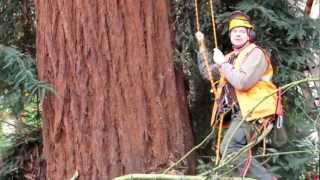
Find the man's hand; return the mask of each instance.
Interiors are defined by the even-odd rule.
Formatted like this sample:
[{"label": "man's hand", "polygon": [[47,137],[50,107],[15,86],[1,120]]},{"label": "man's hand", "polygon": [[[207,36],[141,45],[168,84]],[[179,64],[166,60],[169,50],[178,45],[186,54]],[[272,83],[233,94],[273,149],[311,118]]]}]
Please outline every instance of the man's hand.
[{"label": "man's hand", "polygon": [[202,32],[198,31],[195,35],[199,46],[199,52],[203,54],[203,56],[207,56],[207,49],[205,44],[204,35]]},{"label": "man's hand", "polygon": [[202,32],[198,31],[198,33],[197,31],[195,35],[197,40],[199,42],[205,41],[204,40],[204,36]]},{"label": "man's hand", "polygon": [[226,62],[225,58],[223,54],[218,48],[214,48],[214,50],[213,59],[216,64],[221,65]]}]

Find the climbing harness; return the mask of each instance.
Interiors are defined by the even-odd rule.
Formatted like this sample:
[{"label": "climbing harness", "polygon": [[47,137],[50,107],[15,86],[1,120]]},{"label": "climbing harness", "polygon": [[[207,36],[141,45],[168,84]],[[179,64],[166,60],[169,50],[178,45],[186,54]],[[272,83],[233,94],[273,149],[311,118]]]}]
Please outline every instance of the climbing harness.
[{"label": "climbing harness", "polygon": [[[199,51],[203,53],[204,53],[204,60],[209,79],[211,86],[211,92],[214,94],[216,94],[216,88],[215,86],[216,82],[214,82],[211,70],[210,69],[208,58],[208,54],[206,46],[204,41],[200,41],[198,45],[199,47]],[[197,31],[198,33],[200,30],[199,18],[198,9],[197,0],[194,0],[195,4],[196,23]]]},{"label": "climbing harness", "polygon": [[[253,142],[257,141],[258,136],[257,138],[258,133],[260,133],[266,130],[266,129],[270,124],[273,120],[273,118],[272,116],[268,116],[270,117],[263,118],[260,127],[250,136],[252,137],[247,137],[247,141],[249,142]],[[240,174],[241,177],[245,177],[251,165],[253,159],[252,150],[250,147],[248,151],[249,155],[247,160],[245,160],[244,167],[241,169]],[[262,141],[263,145],[263,150],[262,154],[265,155],[266,147],[266,138],[264,137]]]},{"label": "climbing harness", "polygon": [[[224,87],[227,85],[227,81],[225,80],[224,75],[220,72],[220,79],[214,82],[208,59],[208,52],[203,38],[202,40],[198,40],[199,50],[202,54],[204,59],[205,64],[211,86],[211,93],[213,93],[214,97],[213,107],[211,117],[210,125],[214,128],[218,128],[218,132],[216,142],[216,159],[215,161],[216,165],[219,164],[220,158],[220,147],[223,125],[224,119],[227,112],[220,112],[221,106],[220,102],[221,102],[222,95],[224,91]],[[213,43],[215,47],[218,47],[216,31],[215,23],[215,19],[213,5],[213,0],[208,0],[210,1],[210,5],[213,34]],[[198,1],[194,0],[195,8],[196,24],[197,32],[200,32],[200,28],[198,8]],[[276,121],[276,127],[281,129],[283,121],[282,111],[279,114],[277,111],[278,118]],[[242,174],[246,174],[250,166],[252,159],[251,148],[249,151],[250,153],[248,161],[246,166],[242,173]],[[263,142],[263,154],[265,153],[266,145],[266,140],[264,137]],[[266,130],[267,124],[263,123],[261,127]],[[279,103],[279,98],[277,102],[277,107],[281,106],[281,111],[282,107]],[[230,53],[228,59],[234,54]],[[225,102],[228,103],[228,99],[226,99]],[[270,120],[266,120],[264,121],[270,122]],[[218,124],[218,127],[215,126]],[[281,99],[281,94],[280,97]]]},{"label": "climbing harness", "polygon": [[[200,41],[199,44],[199,51],[203,53],[206,69],[208,73],[209,79],[211,86],[211,91],[213,94],[215,98],[212,112],[211,117],[210,126],[214,127],[215,122],[218,117],[217,116],[218,107],[223,88],[226,83],[226,82],[222,73],[219,81],[214,82],[212,74],[210,68],[208,58],[208,54],[206,46],[204,41]],[[219,116],[220,123],[219,121],[218,134],[216,148],[216,164],[218,164],[220,157],[220,146],[222,133],[224,114],[223,114]],[[210,2],[211,17],[212,23],[213,32],[214,46],[218,47],[216,31],[215,24],[215,20],[213,6],[213,0],[209,0]],[[195,7],[196,23],[197,32],[201,31],[200,30],[199,17],[198,8],[198,4],[197,0],[194,0]]]},{"label": "climbing harness", "polygon": [[275,114],[277,115],[276,124],[276,128],[281,129],[279,128],[283,128],[283,114],[282,99],[282,94],[283,94],[281,89],[280,88],[277,92],[277,97],[276,110]]},{"label": "climbing harness", "polygon": [[[275,118],[271,116],[268,117],[263,119],[262,123],[258,131],[258,132],[264,130],[274,121],[277,129],[283,128],[283,116],[282,97],[282,93],[281,89],[278,89],[277,92],[276,110],[275,114],[276,118]],[[247,160],[245,162],[244,168],[242,169],[240,173],[241,177],[245,177],[251,165],[253,157],[252,155],[252,151],[253,150],[249,149],[249,156]],[[266,149],[266,139],[264,136],[262,143],[263,148],[262,153],[262,155],[265,155]],[[257,134],[254,132],[252,136],[252,137],[249,138],[248,141],[255,141],[257,137],[256,138]]]}]

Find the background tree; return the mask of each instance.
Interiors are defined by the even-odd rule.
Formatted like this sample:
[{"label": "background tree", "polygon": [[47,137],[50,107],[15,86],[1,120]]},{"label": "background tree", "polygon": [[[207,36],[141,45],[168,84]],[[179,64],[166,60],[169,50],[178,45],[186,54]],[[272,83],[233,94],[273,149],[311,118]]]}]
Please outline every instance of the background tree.
[{"label": "background tree", "polygon": [[34,11],[33,0],[28,0],[22,1],[18,0],[0,1],[0,68],[0,147],[0,179],[44,179],[43,175],[45,163],[41,157],[42,145],[40,134],[41,119],[39,113],[39,102],[45,91],[50,89],[49,86],[37,80],[34,57],[35,55],[35,30]]},{"label": "background tree", "polygon": [[[35,60],[33,58],[35,54],[35,26],[33,1],[6,0],[0,2],[0,43],[5,45],[0,47],[0,64],[1,68],[0,79],[0,93],[1,125],[3,125],[3,115],[10,111],[21,124],[16,132],[9,136],[0,131],[0,153],[3,163],[0,162],[0,179],[44,179],[44,162],[41,158],[41,148],[39,107],[43,91],[50,86],[36,80]],[[319,20],[312,20],[304,16],[303,7],[307,2],[302,0],[288,1],[272,1],[234,0],[230,1],[215,1],[220,48],[226,52],[230,49],[224,23],[230,11],[237,9],[244,10],[252,16],[255,24],[257,23],[258,43],[271,50],[276,71],[275,81],[280,85],[306,77],[308,71],[320,69],[318,61],[313,61],[312,53],[319,49]],[[187,78],[188,101],[196,142],[200,141],[210,130],[208,119],[210,118],[212,97],[210,96],[208,83],[200,77],[195,63],[197,46],[194,37],[194,1],[171,0],[173,7],[170,11],[174,20],[170,27],[174,27],[176,47],[174,61],[176,67],[182,67]],[[319,110],[312,105],[314,98],[320,95],[319,87],[315,86],[314,91],[308,90],[309,86],[305,83],[293,88],[284,95],[286,110],[285,124],[289,132],[290,142],[285,147],[274,149],[269,147],[268,152],[307,150],[314,151],[320,147],[310,136],[316,132],[316,128],[320,129],[320,119]],[[82,11],[76,11],[68,6],[59,9],[54,13],[64,13],[59,15],[46,13],[51,11],[50,7],[57,7],[56,2],[47,7],[50,11],[41,11],[47,18],[56,17],[55,25],[50,24],[54,48],[62,61],[54,61],[56,66],[61,65],[66,69],[65,74],[72,74],[71,79],[81,79],[74,71],[76,66],[79,73],[83,75],[83,71],[93,72],[92,65],[82,69],[83,61],[77,61],[78,65],[71,66],[70,58],[60,54],[66,51],[57,44],[56,35],[65,33],[81,42],[89,39],[93,36],[106,37],[80,31],[87,24],[96,24],[89,16],[84,16]],[[272,156],[272,161],[268,161],[268,166],[285,179],[307,178],[308,172],[316,173],[319,168],[319,163],[318,153],[309,153],[305,152],[279,156]],[[119,17],[109,11],[107,21],[98,20],[101,26],[118,24],[109,33],[119,32],[120,36],[110,36],[112,40],[106,42],[122,42],[132,36],[124,37],[120,35],[132,34],[133,30],[125,31],[127,24],[109,20],[117,17],[122,20],[131,21],[131,14],[138,16],[129,6],[124,6],[125,2],[119,0]],[[157,31],[158,23],[148,23],[161,21],[158,10],[152,17],[145,8],[146,2],[138,1],[141,5],[139,17],[144,17],[137,21],[145,26],[154,27],[154,31],[144,31],[149,36],[144,36],[148,51],[154,47],[159,48],[158,44],[154,45],[154,41],[159,42],[161,30]],[[201,29],[205,33],[210,49],[212,45],[211,21],[208,0],[199,0]],[[198,173],[212,169],[211,159],[215,159],[211,148],[212,140],[199,150],[200,162],[205,162],[198,165]],[[101,48],[113,47],[114,49],[125,46],[106,46],[102,38],[98,43],[92,43],[80,47],[75,44],[69,44],[65,47],[73,46],[77,48],[76,52],[85,52],[92,60],[91,54]],[[160,63],[158,50],[148,54],[147,59],[156,59],[142,64],[140,60],[137,66],[131,64],[138,62],[130,59],[130,67],[148,68],[153,67],[153,62]],[[119,56],[119,64],[108,61],[114,69],[107,73],[114,75],[116,71],[124,72],[122,67],[129,68],[119,52],[112,56]],[[70,23],[70,19],[80,21],[85,25],[78,24],[71,32],[62,32],[68,23],[63,23],[65,18]],[[150,80],[163,70],[151,69],[148,76],[144,72],[144,79]],[[103,128],[115,125],[123,127],[126,122],[112,120],[110,125],[102,124]],[[107,54],[101,50],[94,62],[103,62],[100,57]],[[102,10],[98,11],[85,8],[85,13],[91,12],[91,14],[107,12]],[[146,138],[148,146],[159,141]],[[132,82],[121,78],[116,85]],[[86,6],[88,2],[78,3],[75,9]],[[139,43],[142,36],[140,29],[135,40]],[[92,88],[87,91],[87,96],[99,98],[91,92]],[[63,119],[61,129],[65,129],[68,120]],[[73,100],[73,104],[77,102],[82,109],[88,106]],[[121,131],[117,137],[124,139],[125,132]],[[72,167],[65,171],[71,174],[75,171]],[[181,74],[176,74],[177,81],[181,82]],[[74,90],[67,87],[65,93],[74,92]],[[146,100],[151,101],[153,97],[148,93]],[[59,8],[64,6],[63,2],[58,2]],[[92,123],[82,125],[88,127],[93,127]],[[90,48],[93,44],[97,44],[98,48]],[[131,103],[127,108],[133,108],[135,104]],[[305,96],[306,92],[316,96]],[[72,84],[68,78],[66,85]],[[119,88],[115,91],[127,92]],[[72,99],[66,95],[65,101]],[[94,28],[96,29],[111,30],[107,28]],[[60,35],[59,43],[64,40]],[[50,61],[41,60],[45,63],[54,62]],[[156,103],[160,102],[161,98],[157,98]],[[66,131],[61,131],[63,138]],[[80,39],[73,37],[80,37],[81,35],[85,37]],[[121,156],[121,152],[113,156]],[[115,6],[110,6],[106,9],[111,9]],[[163,164],[159,169],[165,169]],[[59,73],[63,70],[59,66]],[[117,114],[119,118],[125,116]],[[107,101],[105,106],[111,104]],[[64,107],[69,107],[67,102]],[[51,72],[47,76],[53,76]],[[120,105],[112,108],[120,108]],[[157,82],[154,89],[158,87]],[[106,99],[104,95],[100,97]],[[10,48],[5,46],[14,46]],[[86,114],[81,116],[90,116]],[[159,124],[160,120],[155,123]]]},{"label": "background tree", "polygon": [[[52,94],[45,99],[43,106],[43,127],[44,153],[47,164],[47,178],[52,179],[64,179],[69,178],[77,171],[80,175],[80,179],[108,179],[125,173],[159,171],[184,154],[193,144],[191,129],[186,103],[182,79],[176,77],[172,63],[173,47],[170,29],[169,16],[170,12],[169,1],[89,1],[45,1],[35,0],[37,19],[37,66],[40,79],[53,85],[56,91],[56,95]],[[186,169],[192,167],[192,161],[184,163]]]}]

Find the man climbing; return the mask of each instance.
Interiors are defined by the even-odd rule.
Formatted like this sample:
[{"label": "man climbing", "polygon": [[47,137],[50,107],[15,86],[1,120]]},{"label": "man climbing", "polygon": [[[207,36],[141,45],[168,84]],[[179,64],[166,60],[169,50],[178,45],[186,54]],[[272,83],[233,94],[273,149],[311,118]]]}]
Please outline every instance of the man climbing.
[{"label": "man climbing", "polygon": [[[255,141],[263,129],[269,123],[276,113],[277,105],[277,98],[276,94],[270,95],[278,89],[271,81],[273,72],[269,54],[264,50],[255,44],[255,36],[254,27],[250,20],[249,16],[239,11],[235,11],[230,17],[228,23],[229,37],[232,44],[233,51],[225,56],[218,48],[214,48],[213,59],[215,64],[210,66],[211,74],[216,74],[217,71],[221,73],[221,76],[225,81],[220,97],[215,97],[215,100],[219,101],[218,106],[218,114],[226,111],[232,111],[232,119],[229,128],[225,134],[220,147],[221,155],[225,150],[228,154],[237,153],[242,148],[249,143]],[[241,154],[238,159],[234,161],[234,166],[238,167],[241,176],[245,176],[247,172],[254,177],[263,180],[270,180],[275,178],[256,160],[252,157],[251,150]],[[201,74],[208,79],[208,74],[205,66],[203,60],[198,61]],[[196,37],[199,42],[204,40],[203,34],[197,31]],[[200,48],[200,57],[207,55]],[[241,124],[238,129],[239,122]]]}]

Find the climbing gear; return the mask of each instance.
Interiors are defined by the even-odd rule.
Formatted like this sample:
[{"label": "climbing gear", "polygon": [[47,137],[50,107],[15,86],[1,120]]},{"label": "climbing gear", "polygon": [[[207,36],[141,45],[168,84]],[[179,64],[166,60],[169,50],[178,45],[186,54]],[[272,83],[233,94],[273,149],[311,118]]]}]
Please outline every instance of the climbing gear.
[{"label": "climbing gear", "polygon": [[[269,116],[270,115],[274,115],[276,111],[276,107],[277,95],[276,96],[277,89],[275,85],[271,82],[271,78],[273,73],[273,69],[272,69],[270,57],[265,51],[266,50],[261,49],[264,54],[268,64],[267,69],[260,80],[252,87],[246,91],[242,91],[235,89],[236,94],[241,111],[243,117],[245,117],[247,121],[251,121],[257,119]],[[259,47],[253,43],[244,48],[239,54],[235,61],[235,66],[234,64],[235,69],[240,70],[240,66],[246,58],[254,49]]]},{"label": "climbing gear", "polygon": [[[276,112],[274,113],[275,117],[271,115],[265,118],[262,118],[262,121],[254,121],[258,123],[261,122],[260,126],[257,131],[252,134],[250,138],[249,136],[247,142],[253,142],[257,140],[257,133],[264,131],[274,122],[278,127],[277,126],[272,128],[271,132],[269,132],[271,135],[271,141],[274,146],[279,147],[283,145],[287,142],[288,139],[287,134],[285,130],[282,126],[282,123],[280,128],[278,120],[280,119],[280,122],[283,118],[283,111],[281,101],[282,97],[281,99],[282,93],[280,88],[277,92],[277,97]],[[249,154],[248,159],[245,161],[244,166],[240,173],[241,177],[245,177],[251,165],[253,157],[251,148],[248,152]],[[262,155],[265,155],[266,147],[266,137],[264,137],[262,141],[262,147],[263,147],[262,151]]]},{"label": "climbing gear", "polygon": [[279,116],[276,121],[276,128],[278,128],[278,129],[283,127],[283,116]]},{"label": "climbing gear", "polygon": [[[260,131],[265,130],[274,119],[274,114],[281,115],[279,120],[281,121],[282,115],[283,115],[281,103],[281,92],[276,94],[277,90],[275,85],[271,81],[272,76],[273,72],[269,55],[262,49],[268,63],[267,69],[261,78],[254,87],[246,91],[235,90],[239,105],[241,110],[242,116],[249,120],[263,119],[260,127],[257,132],[262,132]],[[253,44],[248,45],[245,49],[241,51],[235,61],[235,68],[239,70],[242,62],[254,48],[260,48]],[[250,168],[253,158],[251,149],[249,149],[249,155],[244,167],[241,172],[241,176],[245,176]],[[257,134],[253,134],[248,140],[247,142],[252,142],[256,141]],[[263,150],[262,154],[265,154],[266,146],[266,138],[263,138],[262,144],[263,146]],[[254,121],[254,123],[258,123],[260,121]],[[263,117],[268,117],[264,119]]]},{"label": "climbing gear", "polygon": [[217,141],[216,146],[216,162],[215,160],[216,165],[219,163],[220,159],[220,147],[221,141],[223,121],[224,119],[225,113],[222,113],[220,116],[219,124],[218,133]]},{"label": "climbing gear", "polygon": [[[251,137],[247,137],[247,142],[255,142],[257,139],[259,134],[267,129],[268,126],[270,126],[272,121],[273,121],[273,117],[271,116],[267,116],[269,117],[262,118],[262,122],[256,131],[251,134]],[[252,150],[251,147],[248,151],[249,155],[247,160],[245,161],[244,166],[241,170],[240,172],[240,176],[243,177],[245,177],[251,165],[253,157],[252,152]],[[263,150],[262,154],[265,155],[266,145],[266,137],[264,137],[262,141],[263,145]],[[255,121],[258,122],[260,121]]]},{"label": "climbing gear", "polygon": [[276,128],[273,128],[270,134],[270,144],[272,147],[276,147],[276,148],[280,147],[284,145],[288,142],[288,135],[286,130],[285,127],[280,128],[274,127]]},{"label": "climbing gear", "polygon": [[[264,52],[268,63],[268,67],[262,78],[258,82],[254,87],[247,91],[234,90],[239,103],[242,114],[247,120],[252,120],[261,118],[269,116],[274,114],[275,110],[274,105],[276,101],[275,95],[269,95],[276,92],[276,87],[271,81],[271,79],[273,72],[269,56]],[[224,117],[226,113],[220,113],[220,115],[217,115],[219,111],[219,106],[222,98],[226,98],[221,96],[227,82],[224,77],[222,73],[218,82],[214,82],[208,60],[208,52],[204,40],[200,40],[202,41],[198,41],[199,49],[202,54],[204,58],[206,67],[211,85],[211,91],[215,97],[211,119],[210,126],[216,124],[216,119],[220,120],[219,121],[219,129],[217,142],[216,157],[216,164],[218,164],[220,157],[220,143],[222,131]],[[239,16],[239,15],[230,20],[229,25],[229,30],[236,27],[245,27],[252,31],[247,33],[254,33],[253,29],[254,29],[253,25],[250,23],[250,19],[245,16]],[[242,50],[238,56],[235,60],[235,68],[239,70],[242,62],[254,48],[258,48],[255,44],[251,44],[243,50]],[[211,14],[213,29],[213,34],[215,47],[217,48],[217,42],[213,9],[212,1],[210,0]],[[195,1],[196,21],[196,27],[198,32],[200,31],[199,18],[197,0],[193,0]],[[228,60],[233,54],[233,57],[235,53],[230,53],[226,57]],[[256,37],[252,38],[248,37],[251,39],[250,42],[253,42]],[[228,99],[224,99],[226,103],[229,103]],[[267,96],[271,96],[265,100],[263,99]]]},{"label": "climbing gear", "polygon": [[250,23],[249,21],[245,20],[238,18],[240,19],[236,18],[238,19],[232,19],[229,24],[229,31],[236,27],[240,27],[253,28],[253,27]]},{"label": "climbing gear", "polygon": [[249,16],[244,13],[240,11],[235,11],[230,15],[229,19],[228,28],[229,31],[236,27],[245,27],[251,29],[255,28],[254,27],[253,24],[252,24]]},{"label": "climbing gear", "polygon": [[[220,81],[214,81],[212,75],[208,60],[208,54],[206,46],[204,41],[200,41],[199,43],[198,41],[199,51],[203,53],[204,58],[206,67],[208,73],[209,79],[211,86],[211,91],[213,94],[215,98],[215,99],[220,96],[221,92],[220,89],[218,92]],[[213,25],[213,30],[215,42],[214,43],[217,48],[217,40],[215,26],[214,22],[215,24],[213,9],[213,5],[211,0],[210,0],[211,14],[212,21]],[[196,21],[196,27],[198,32],[200,31],[199,18],[198,9],[198,5],[197,0],[194,0],[195,9]],[[218,108],[214,106],[211,118],[211,126],[213,125],[216,117],[215,109]],[[219,83],[218,86],[218,88],[216,88],[216,84]]]},{"label": "climbing gear", "polygon": [[224,55],[218,48],[214,48],[213,53],[213,59],[215,63],[221,66],[221,65],[227,61],[225,61],[225,57]]},{"label": "climbing gear", "polygon": [[271,145],[275,147],[280,147],[287,143],[288,141],[288,137],[286,129],[283,126],[283,113],[284,115],[282,104],[282,92],[280,88],[277,93],[277,102],[275,116],[276,116],[275,125],[276,127],[271,131],[271,135],[270,137],[271,141]]},{"label": "climbing gear", "polygon": [[213,0],[209,0],[210,2],[210,7],[211,15],[212,25],[214,41],[215,48],[218,48],[217,37],[216,33],[215,20],[214,13],[213,8],[214,10],[213,5]]},{"label": "climbing gear", "polygon": [[275,114],[277,117],[276,122],[276,126],[278,129],[283,127],[283,114],[282,99],[282,91],[280,88],[277,92],[277,97],[276,110]]},{"label": "climbing gear", "polygon": [[256,38],[256,34],[254,30],[254,26],[251,22],[250,17],[244,13],[240,11],[236,11],[232,13],[229,18],[228,28],[229,32],[234,28],[239,27],[243,27],[247,28],[247,33],[249,37],[249,42],[255,42]]},{"label": "climbing gear", "polygon": [[[211,120],[210,123],[212,127],[214,126],[217,116],[216,116],[218,108],[217,106],[219,101],[216,100],[220,98],[223,86],[224,83],[225,85],[223,74],[221,74],[220,80],[215,82],[213,81],[213,77],[211,71],[208,60],[208,54],[206,46],[204,41],[198,41],[199,49],[199,51],[203,53],[207,71],[208,73],[209,79],[211,86],[211,91],[213,94],[215,98],[213,109],[211,116]],[[215,21],[213,8],[213,4],[212,0],[210,0],[211,17],[212,21],[213,33],[214,44],[216,48],[218,47],[217,40],[216,30],[215,25]],[[199,20],[198,7],[197,0],[194,0],[196,15],[196,24],[197,30],[199,33],[200,29]],[[217,142],[217,147],[220,147],[220,143],[222,128],[222,122],[221,122],[219,126],[218,138]],[[219,153],[219,148],[217,148],[216,158],[216,164],[218,164],[220,154]],[[224,116],[220,116],[220,121],[224,121],[223,120]]]},{"label": "climbing gear", "polygon": [[[216,94],[213,107],[212,116],[213,117],[215,117],[211,119],[211,127],[214,123],[214,120],[218,117],[216,117],[219,111],[220,111],[222,104],[223,106],[223,101],[226,95],[226,94],[223,93],[226,85],[228,84],[224,77],[225,76],[221,73],[219,81],[217,88]],[[230,53],[226,55],[225,58],[228,59],[228,63],[233,64],[234,62],[235,57],[236,57],[234,53]],[[234,102],[232,101],[236,98],[234,97],[226,97],[228,98],[227,101],[229,101],[229,99],[230,98],[230,102]],[[233,88],[230,92],[234,92]]]},{"label": "climbing gear", "polygon": [[[221,75],[217,89],[217,95],[215,98],[214,104],[213,106],[212,117],[216,117],[211,119],[211,127],[216,127],[212,124],[216,123],[214,120],[219,118],[218,137],[217,136],[216,151],[216,162],[215,160],[216,166],[219,162],[220,160],[220,150],[222,129],[228,127],[229,125],[228,123],[224,123],[225,115],[229,113],[231,112],[229,111],[238,111],[235,109],[238,109],[238,104],[236,103],[236,99],[234,91],[234,88],[228,83],[227,82],[224,77],[222,73]],[[230,54],[225,57],[227,58],[229,63],[233,64],[236,56],[234,54]]]},{"label": "climbing gear", "polygon": [[[208,73],[209,79],[211,86],[211,91],[215,96],[216,94],[216,88],[215,86],[217,82],[214,82],[212,74],[210,68],[208,58],[208,54],[206,46],[204,40],[200,41],[198,41],[199,50],[202,54],[203,53],[204,58],[206,67]],[[200,32],[199,13],[198,15],[198,5],[197,0],[194,0],[195,8],[196,20],[196,24],[197,32]],[[213,25],[214,31],[214,39],[216,39],[218,38],[216,38],[215,29],[215,25]],[[215,44],[217,47],[217,43],[216,40],[215,40]],[[214,19],[212,19],[213,24],[214,23]],[[214,18],[214,16],[211,17]]]}]

